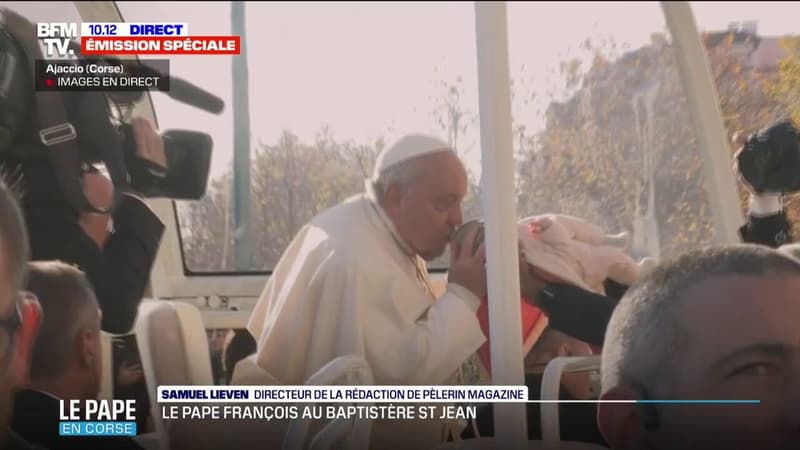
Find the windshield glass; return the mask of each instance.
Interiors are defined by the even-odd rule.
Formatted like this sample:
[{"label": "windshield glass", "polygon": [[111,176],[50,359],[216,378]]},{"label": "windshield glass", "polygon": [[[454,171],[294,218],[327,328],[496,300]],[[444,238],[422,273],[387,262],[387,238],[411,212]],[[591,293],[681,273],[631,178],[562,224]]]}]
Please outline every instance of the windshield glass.
[{"label": "windshield glass", "polygon": [[[214,154],[207,194],[200,202],[175,202],[185,266],[189,273],[271,271],[296,232],[314,215],[361,191],[378,151],[407,132],[435,133],[450,141],[465,161],[470,175],[470,191],[464,205],[466,219],[480,217],[480,144],[474,9],[473,3],[246,3],[243,24],[234,31],[230,2],[202,2],[187,8],[181,3],[119,2],[120,11],[127,21],[176,21],[189,23],[190,35],[242,34],[247,53],[241,56],[171,56],[170,71],[226,99],[226,110],[217,116],[178,103],[157,92],[152,95],[160,127],[204,130],[214,138]],[[514,144],[519,216],[552,212],[580,216],[613,232],[628,231],[634,255],[667,256],[714,240],[715,235],[705,183],[703,164],[663,13],[658,2],[581,3],[581,14],[575,14],[575,4],[509,2],[508,15]],[[749,51],[735,40],[721,52],[731,21],[749,33],[756,21],[756,36],[777,36],[792,32],[795,4],[750,2],[721,5],[711,2],[691,3],[707,49],[728,133],[758,128],[772,118],[787,114],[792,103],[762,90],[761,78],[767,66],[777,75],[779,60],[786,57],[772,41],[754,56],[760,63],[732,65]],[[235,134],[249,134],[249,166],[234,167]],[[233,64],[246,58],[247,78],[233,75]],[[234,103],[234,86],[244,86],[247,102]],[[233,118],[236,109],[250,114],[246,124]],[[434,269],[447,267],[447,255],[429,265]]]},{"label": "windshield glass", "polygon": [[[226,110],[218,117],[177,103],[159,93],[152,94],[160,128],[190,128],[209,132],[214,140],[214,154],[207,196],[200,202],[176,202],[185,264],[188,271],[270,271],[299,228],[316,214],[353,195],[361,193],[378,151],[408,132],[435,133],[450,141],[466,160],[473,186],[479,177],[476,66],[473,5],[469,3],[322,4],[246,2],[244,23],[247,52],[247,105],[233,103],[233,56],[171,56],[170,71],[226,99]],[[189,8],[179,3],[119,2],[119,8],[126,21],[177,21],[189,23],[189,34],[223,35],[240,34],[231,30],[231,3],[201,2]],[[250,147],[249,188],[249,221],[237,221],[236,192],[242,189],[234,183],[234,109],[248,107]],[[477,202],[470,196],[465,204],[468,216],[480,214],[470,208]],[[432,269],[446,267],[447,256],[431,264]]]}]

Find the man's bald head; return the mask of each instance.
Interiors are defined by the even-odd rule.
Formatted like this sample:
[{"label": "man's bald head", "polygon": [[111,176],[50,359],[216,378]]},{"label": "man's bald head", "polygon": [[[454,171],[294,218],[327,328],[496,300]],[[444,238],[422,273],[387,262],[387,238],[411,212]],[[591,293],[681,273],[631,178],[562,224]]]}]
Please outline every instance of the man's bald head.
[{"label": "man's bald head", "polygon": [[[702,283],[716,278],[737,275],[760,277],[769,275],[778,276],[800,276],[800,264],[777,251],[754,245],[733,245],[720,248],[710,248],[690,252],[659,266],[629,289],[615,310],[609,323],[604,343],[602,362],[602,387],[604,392],[617,385],[640,386],[657,395],[668,396],[670,391],[670,382],[675,380],[674,370],[681,362],[682,357],[693,343],[689,339],[689,333],[683,323],[686,314],[691,314],[692,304],[687,304],[687,292]],[[704,300],[693,296],[691,302],[700,302]]]}]

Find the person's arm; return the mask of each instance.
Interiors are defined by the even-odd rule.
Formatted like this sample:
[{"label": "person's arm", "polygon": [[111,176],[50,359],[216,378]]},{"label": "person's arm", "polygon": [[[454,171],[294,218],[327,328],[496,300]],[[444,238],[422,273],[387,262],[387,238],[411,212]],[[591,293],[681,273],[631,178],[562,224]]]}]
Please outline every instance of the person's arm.
[{"label": "person's arm", "polygon": [[739,234],[743,242],[763,245],[776,248],[791,241],[790,227],[785,213],[782,209],[782,203],[780,194],[751,194],[747,223],[740,227]]},{"label": "person's arm", "polygon": [[59,260],[76,265],[85,272],[93,287],[102,311],[102,330],[112,333],[126,333],[133,327],[139,304],[145,291],[164,227],[155,214],[140,200],[131,196],[125,196],[113,216],[115,229],[102,249],[84,231],[66,205],[39,204],[34,200],[28,204],[33,205],[26,211],[33,260]]},{"label": "person's arm", "polygon": [[548,283],[534,273],[520,255],[520,283],[522,296],[527,302],[540,309],[548,318],[548,326],[553,329],[595,346],[602,346],[606,328],[614,309],[621,298],[629,287],[606,278],[604,285],[608,296],[599,295],[572,285],[555,283]]},{"label": "person's arm", "polygon": [[548,326],[570,336],[592,345],[602,346],[607,326],[618,300],[613,298],[593,293],[571,285],[563,284],[549,284],[538,294],[535,305],[541,309],[549,318]]},{"label": "person's arm", "polygon": [[393,380],[397,384],[442,384],[486,341],[478,322],[476,312],[479,305],[478,298],[461,286],[450,283],[444,294],[434,301],[424,317],[412,324],[400,324],[397,317],[382,317],[375,319],[382,322],[385,326],[369,326],[374,333],[394,328],[396,339],[390,341],[374,340],[374,344],[382,343],[384,345],[367,345],[376,377],[385,380]]},{"label": "person's arm", "polygon": [[[476,314],[480,304],[480,297],[486,294],[485,248],[483,244],[475,245],[478,234],[478,228],[469,231],[463,243],[451,242],[451,260],[448,272],[448,283],[446,292],[433,302],[422,317],[415,317],[413,323],[397,309],[382,309],[375,317],[375,321],[368,321],[367,335],[377,335],[394,331],[395,339],[388,340],[374,339],[375,344],[368,347],[376,377],[386,380],[396,380],[396,384],[438,384],[446,381],[447,377],[454,373],[469,356],[475,353],[486,340]],[[410,301],[403,296],[420,295],[419,290],[393,293],[393,303]]]}]

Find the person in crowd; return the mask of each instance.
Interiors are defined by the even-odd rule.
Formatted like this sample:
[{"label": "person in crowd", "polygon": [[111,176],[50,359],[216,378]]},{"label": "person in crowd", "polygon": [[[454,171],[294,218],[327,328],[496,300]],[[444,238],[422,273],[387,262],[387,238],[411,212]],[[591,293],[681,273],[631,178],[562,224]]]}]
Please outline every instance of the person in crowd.
[{"label": "person in crowd", "polygon": [[99,392],[102,369],[102,359],[100,339],[101,314],[97,300],[85,275],[75,267],[58,261],[29,263],[28,290],[38,297],[43,311],[43,319],[32,353],[28,386],[15,394],[12,429],[28,441],[45,446],[51,450],[98,448],[138,450],[142,448],[128,436],[60,436],[59,425],[61,412],[60,400],[95,400]]},{"label": "person in crowd", "polygon": [[137,433],[142,434],[150,431],[148,427],[151,416],[151,407],[146,380],[143,371],[135,334],[128,334],[123,336],[114,336],[113,341],[113,349],[112,356],[115,375],[113,386],[114,397],[117,399],[132,400],[136,402],[136,413]]},{"label": "person in crowd", "polygon": [[[344,355],[361,355],[371,367],[376,384],[406,385],[411,384],[438,385],[456,381],[460,366],[486,341],[475,314],[486,290],[485,253],[483,246],[473,249],[474,233],[460,246],[451,247],[451,261],[445,293],[436,295],[429,279],[426,263],[443,254],[456,227],[463,222],[462,202],[467,191],[467,173],[453,148],[435,137],[414,134],[405,136],[380,154],[365,193],[351,198],[319,214],[300,230],[283,254],[252,313],[247,329],[257,341],[256,359],[261,368],[283,384],[301,384],[331,360]],[[433,446],[446,439],[450,424],[419,420],[415,432],[402,431],[387,439],[386,448],[408,448],[419,445]],[[402,421],[391,424],[401,429]],[[382,434],[376,430],[373,442]]]},{"label": "person in crowd", "polygon": [[749,194],[749,213],[747,222],[739,230],[743,241],[769,246],[774,248],[791,242],[791,228],[783,208],[783,194],[800,191],[800,178],[797,165],[800,160],[800,135],[795,124],[790,120],[781,120],[767,125],[757,132],[746,137],[742,132],[734,136],[734,145],[737,149],[734,169],[738,178]]},{"label": "person in crowd", "polygon": [[[780,450],[800,447],[800,331],[797,322],[800,312],[800,262],[766,246],[736,244],[727,246],[692,251],[662,264],[632,287],[621,300],[610,320],[602,354],[602,400],[700,401],[696,404],[636,403],[600,403],[598,407],[598,425],[613,450],[668,449]],[[722,404],[703,401],[758,401],[754,404]]]},{"label": "person in crowd", "polygon": [[225,384],[225,379],[223,357],[223,353],[227,337],[232,330],[227,329],[217,329],[213,330],[206,330],[209,346],[209,353],[214,384]]},{"label": "person in crowd", "polygon": [[228,335],[224,345],[222,357],[226,383],[230,383],[233,375],[234,368],[239,361],[252,354],[256,351],[257,346],[256,342],[246,329],[236,329],[231,331]]},{"label": "person in crowd", "polygon": [[[62,260],[76,265],[88,275],[103,311],[103,330],[111,333],[122,334],[129,332],[133,325],[140,302],[145,292],[164,228],[159,219],[138,196],[126,192],[113,213],[77,213],[68,202],[58,183],[54,170],[49,161],[16,159],[10,154],[0,154],[0,164],[16,181],[22,193],[21,204],[31,241],[32,260]],[[164,144],[151,123],[142,117],[132,121],[138,155],[165,167]],[[96,207],[105,210],[111,206],[114,195],[114,187],[109,178],[91,165],[86,164],[82,180],[87,199]]]},{"label": "person in crowd", "polygon": [[41,309],[35,297],[24,292],[29,254],[28,238],[23,217],[14,192],[6,183],[4,178],[0,176],[0,448],[12,450],[25,450],[42,449],[31,444],[11,430],[14,390],[23,385],[27,380],[31,352],[41,318]]}]

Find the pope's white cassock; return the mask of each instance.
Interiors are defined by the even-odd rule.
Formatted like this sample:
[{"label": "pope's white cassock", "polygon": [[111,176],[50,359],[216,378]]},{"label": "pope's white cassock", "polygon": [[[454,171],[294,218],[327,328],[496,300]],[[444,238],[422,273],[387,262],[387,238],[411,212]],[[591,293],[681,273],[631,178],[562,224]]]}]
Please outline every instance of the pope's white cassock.
[{"label": "pope's white cassock", "polygon": [[[442,296],[434,298],[424,260],[411,252],[377,202],[368,184],[367,192],[349,199],[317,216],[300,230],[279,261],[250,318],[248,329],[258,342],[256,360],[259,366],[282,384],[302,384],[313,374],[337,356],[358,355],[365,358],[372,370],[376,384],[450,384],[463,362],[475,352],[485,340],[476,317],[479,299],[462,286],[450,283]],[[434,138],[412,135],[401,140],[378,159],[376,172],[397,163],[448,147]],[[434,445],[447,426],[434,421],[420,422],[413,431],[420,442],[430,438]],[[389,442],[396,445],[395,436],[409,433],[409,421],[394,422]],[[377,423],[373,435],[373,449],[380,433]]]}]

